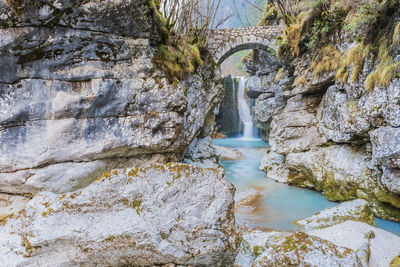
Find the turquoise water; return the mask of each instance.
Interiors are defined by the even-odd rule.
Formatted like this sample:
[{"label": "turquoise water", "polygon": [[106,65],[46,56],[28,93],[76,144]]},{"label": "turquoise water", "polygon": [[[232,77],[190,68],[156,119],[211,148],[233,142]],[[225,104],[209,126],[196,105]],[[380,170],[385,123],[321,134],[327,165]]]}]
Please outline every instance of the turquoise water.
[{"label": "turquoise water", "polygon": [[[227,160],[219,162],[225,169],[225,175],[236,187],[236,204],[250,195],[259,194],[250,204],[243,205],[236,211],[236,219],[240,225],[258,228],[263,228],[290,231],[299,230],[300,228],[292,222],[310,216],[319,211],[337,205],[338,203],[328,201],[321,193],[311,190],[299,188],[276,182],[266,176],[264,172],[258,170],[259,164],[268,144],[260,140],[245,140],[238,138],[214,139],[213,144],[237,148],[243,155],[242,159],[234,161]],[[400,235],[400,224],[385,220],[377,219],[377,227],[396,233]]]}]

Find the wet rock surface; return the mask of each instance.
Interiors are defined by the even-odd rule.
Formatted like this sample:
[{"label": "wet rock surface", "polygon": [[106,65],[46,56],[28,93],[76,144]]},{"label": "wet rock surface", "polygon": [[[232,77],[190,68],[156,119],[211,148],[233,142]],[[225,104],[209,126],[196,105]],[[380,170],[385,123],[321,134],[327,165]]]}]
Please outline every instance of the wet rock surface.
[{"label": "wet rock surface", "polygon": [[234,259],[237,239],[234,222],[234,188],[216,169],[206,169],[178,163],[155,165],[145,168],[133,168],[113,170],[105,174],[87,187],[71,193],[59,194],[48,192],[41,192],[28,202],[26,208],[0,221],[0,262],[2,266],[51,266],[100,265],[133,265],[148,266],[172,264],[202,266],[230,266]]}]

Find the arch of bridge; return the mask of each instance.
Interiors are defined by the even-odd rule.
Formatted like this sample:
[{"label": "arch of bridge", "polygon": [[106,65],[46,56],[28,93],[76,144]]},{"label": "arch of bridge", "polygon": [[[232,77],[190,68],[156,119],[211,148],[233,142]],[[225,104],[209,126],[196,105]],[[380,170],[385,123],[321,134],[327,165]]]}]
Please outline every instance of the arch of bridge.
[{"label": "arch of bridge", "polygon": [[241,50],[248,49],[258,49],[270,51],[276,49],[276,39],[282,32],[282,27],[278,26],[258,26],[256,27],[225,29],[212,29],[209,33],[207,46],[217,63],[221,63],[232,54]]}]

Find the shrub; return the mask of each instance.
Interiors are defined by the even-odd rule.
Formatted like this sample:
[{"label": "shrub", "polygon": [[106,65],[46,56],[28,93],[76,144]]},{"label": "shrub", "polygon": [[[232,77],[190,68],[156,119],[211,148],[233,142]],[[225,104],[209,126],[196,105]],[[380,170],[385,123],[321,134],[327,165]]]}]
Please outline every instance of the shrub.
[{"label": "shrub", "polygon": [[203,64],[203,61],[201,57],[199,48],[195,45],[189,44],[181,39],[176,46],[168,45],[159,45],[159,46],[154,55],[153,62],[157,67],[165,72],[170,82],[177,82],[188,77],[190,73],[194,72],[197,68],[199,66]]}]

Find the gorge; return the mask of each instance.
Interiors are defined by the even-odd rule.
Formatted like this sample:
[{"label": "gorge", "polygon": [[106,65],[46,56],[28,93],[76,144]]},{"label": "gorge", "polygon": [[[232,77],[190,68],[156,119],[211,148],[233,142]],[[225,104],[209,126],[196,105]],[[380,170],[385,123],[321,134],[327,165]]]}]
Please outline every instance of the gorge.
[{"label": "gorge", "polygon": [[[400,258],[400,79],[400,3],[396,1],[375,1],[372,7],[364,2],[332,1],[300,1],[286,14],[272,1],[267,1],[259,26],[235,29],[191,28],[193,18],[172,22],[162,1],[148,0],[0,0],[0,178],[0,266],[376,266],[399,266]],[[242,49],[252,50],[242,59],[247,77],[221,77],[220,63]],[[179,12],[189,12],[183,6]],[[179,34],[180,27],[188,31]]]}]

